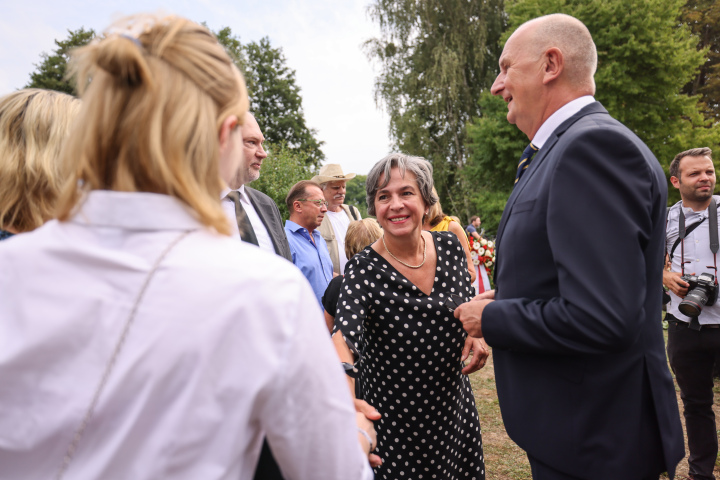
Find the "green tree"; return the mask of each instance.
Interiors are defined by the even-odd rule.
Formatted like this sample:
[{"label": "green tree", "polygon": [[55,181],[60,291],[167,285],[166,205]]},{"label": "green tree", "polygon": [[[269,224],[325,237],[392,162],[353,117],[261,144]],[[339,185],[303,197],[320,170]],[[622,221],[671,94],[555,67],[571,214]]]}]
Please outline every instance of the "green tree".
[{"label": "green tree", "polygon": [[362,217],[365,218],[368,216],[367,210],[366,191],[366,183],[367,175],[356,175],[356,177],[346,183],[346,191],[345,204],[355,206],[359,211]]},{"label": "green tree", "polygon": [[509,124],[506,118],[507,106],[502,98],[494,96],[484,91],[479,100],[482,115],[467,125],[468,137],[467,141],[468,163],[463,173],[466,183],[473,186],[472,192],[468,197],[472,214],[480,215],[484,227],[489,235],[495,235],[507,199],[511,193],[520,153],[528,143],[528,139],[515,125]]},{"label": "green tree", "polygon": [[309,180],[316,174],[314,168],[307,164],[309,154],[289,147],[285,143],[273,144],[265,144],[268,156],[263,163],[259,179],[251,183],[250,186],[268,195],[277,204],[284,222],[290,217],[285,201],[288,192],[293,185],[301,180]]},{"label": "green tree", "polygon": [[681,21],[689,26],[694,35],[698,37],[698,49],[706,52],[705,63],[700,67],[700,71],[691,82],[686,85],[684,92],[690,95],[701,95],[705,116],[715,122],[720,121],[720,4],[715,0],[688,0],[682,10]]},{"label": "green tree", "polygon": [[370,16],[380,25],[381,35],[367,42],[366,47],[369,57],[378,61],[381,69],[375,88],[376,101],[386,109],[390,118],[390,135],[397,149],[410,154],[423,156],[433,163],[435,184],[445,209],[455,214],[468,215],[466,198],[471,190],[459,174],[466,164],[466,124],[470,118],[480,113],[477,100],[482,90],[490,85],[495,74],[498,54],[498,40],[504,26],[503,0],[376,0],[369,8]]},{"label": "green tree", "polygon": [[267,139],[272,143],[285,142],[289,148],[305,152],[310,165],[317,167],[325,158],[321,148],[324,143],[316,139],[317,131],[307,127],[303,110],[300,88],[296,83],[294,70],[289,68],[281,48],[273,48],[266,36],[258,42],[250,42],[243,47],[247,58],[246,75],[252,109]]},{"label": "green tree", "polygon": [[303,153],[298,158],[303,157],[312,167],[318,167],[325,157],[321,149],[324,142],[317,140],[317,130],[308,128],[304,115],[300,87],[296,84],[295,71],[287,66],[287,61],[281,48],[273,48],[267,36],[259,41],[242,44],[239,38],[233,35],[230,27],[225,27],[214,33],[243,73],[247,85],[251,108],[268,142],[277,145],[283,143],[286,147]]},{"label": "green tree", "polygon": [[54,40],[57,47],[54,52],[50,54],[44,52],[40,55],[42,60],[39,64],[35,64],[36,70],[30,75],[31,80],[24,88],[39,88],[64,92],[72,95],[76,95],[74,80],[66,78],[69,53],[73,48],[83,46],[89,43],[95,36],[94,29],[86,30],[82,27],[76,31],[68,30],[69,37],[64,40]]},{"label": "green tree", "polygon": [[[239,37],[233,35],[230,27],[225,27],[217,32],[213,32],[217,38],[219,43],[222,45],[235,64],[241,71],[247,82],[248,75],[246,71],[247,65],[247,60],[244,49]],[[202,24],[207,27],[205,23]]]}]

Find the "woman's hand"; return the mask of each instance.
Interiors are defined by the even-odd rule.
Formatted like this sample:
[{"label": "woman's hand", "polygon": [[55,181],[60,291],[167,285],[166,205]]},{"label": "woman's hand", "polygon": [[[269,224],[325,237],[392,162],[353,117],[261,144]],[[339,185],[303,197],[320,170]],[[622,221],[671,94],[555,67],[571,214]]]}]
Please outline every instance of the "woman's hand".
[{"label": "woman's hand", "polygon": [[465,345],[462,352],[462,360],[465,361],[472,350],[472,359],[469,364],[463,368],[462,373],[468,375],[484,367],[490,352],[489,353],[489,348],[484,339],[468,336],[465,341]]},{"label": "woman's hand", "polygon": [[[377,445],[377,439],[376,434],[372,420],[378,420],[381,416],[377,410],[366,402],[362,400],[355,399],[356,418],[358,427],[366,432],[372,438],[372,449],[374,450]],[[380,457],[368,451],[367,439],[359,432],[359,440],[364,451],[368,452],[368,459],[371,466],[376,467],[381,465],[382,461]]]}]

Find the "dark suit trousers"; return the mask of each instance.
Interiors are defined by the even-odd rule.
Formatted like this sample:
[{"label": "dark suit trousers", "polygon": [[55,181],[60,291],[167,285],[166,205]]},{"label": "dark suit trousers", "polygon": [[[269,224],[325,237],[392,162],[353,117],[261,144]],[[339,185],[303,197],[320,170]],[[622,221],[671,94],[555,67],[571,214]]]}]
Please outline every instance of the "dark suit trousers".
[{"label": "dark suit trousers", "polygon": [[668,331],[668,354],[671,365],[681,392],[688,439],[688,447],[690,454],[688,459],[689,473],[696,480],[714,480],[713,471],[718,451],[718,442],[715,418],[713,410],[713,370],[716,356],[720,351],[720,329],[703,328],[699,331],[689,329],[686,323],[670,320]]}]

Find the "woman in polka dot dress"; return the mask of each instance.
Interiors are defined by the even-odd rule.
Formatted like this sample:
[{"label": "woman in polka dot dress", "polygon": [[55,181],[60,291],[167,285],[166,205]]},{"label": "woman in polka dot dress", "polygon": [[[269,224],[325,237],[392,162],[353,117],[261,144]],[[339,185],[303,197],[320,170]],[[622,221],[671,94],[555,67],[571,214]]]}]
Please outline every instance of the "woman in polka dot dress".
[{"label": "woman in polka dot dress", "polygon": [[[449,232],[422,232],[423,218],[437,197],[432,194],[432,168],[425,159],[393,153],[374,166],[367,178],[367,197],[370,215],[376,215],[385,235],[349,261],[340,295],[335,323],[334,341],[342,360],[359,366],[359,380],[364,399],[383,415],[376,425],[378,440],[377,454],[382,458],[382,465],[375,469],[376,479],[485,479],[485,474],[479,418],[467,374],[483,367],[489,351],[482,340],[467,337],[461,325],[453,316],[453,306],[471,299],[471,285],[464,252],[456,236]],[[462,367],[471,350],[473,355],[469,365]]]}]

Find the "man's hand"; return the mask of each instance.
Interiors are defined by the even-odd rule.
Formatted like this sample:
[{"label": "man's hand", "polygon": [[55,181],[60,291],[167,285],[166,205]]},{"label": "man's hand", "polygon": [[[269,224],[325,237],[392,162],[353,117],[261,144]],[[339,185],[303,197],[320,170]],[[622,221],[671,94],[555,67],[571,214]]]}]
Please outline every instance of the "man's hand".
[{"label": "man's hand", "polygon": [[[360,416],[358,416],[358,427],[363,428],[370,434],[374,442],[373,446],[377,447],[377,441],[374,429],[371,421],[375,421],[380,419],[381,415],[376,409],[363,400],[354,399],[355,408],[357,413],[362,415],[365,418],[365,422],[361,421]],[[377,454],[368,453],[368,459],[371,467],[376,467],[382,464],[381,458]],[[367,428],[368,422],[372,430],[372,434]]]},{"label": "man's hand", "polygon": [[463,325],[463,327],[470,336],[480,338],[483,336],[481,327],[482,313],[486,305],[492,302],[494,300],[486,299],[478,299],[478,297],[457,307],[454,312],[454,316],[460,320]]},{"label": "man's hand", "polygon": [[470,363],[463,368],[462,373],[468,375],[484,367],[489,355],[489,348],[484,339],[467,336],[462,353],[461,361],[465,361],[472,350],[472,358]]},{"label": "man's hand", "polygon": [[493,300],[495,297],[495,290],[493,289],[484,292],[474,297],[472,300],[473,301],[488,299]]},{"label": "man's hand", "polygon": [[683,298],[687,295],[688,291],[689,284],[681,279],[681,272],[672,272],[664,270],[663,273],[663,285],[665,286],[676,295],[681,298]]}]

